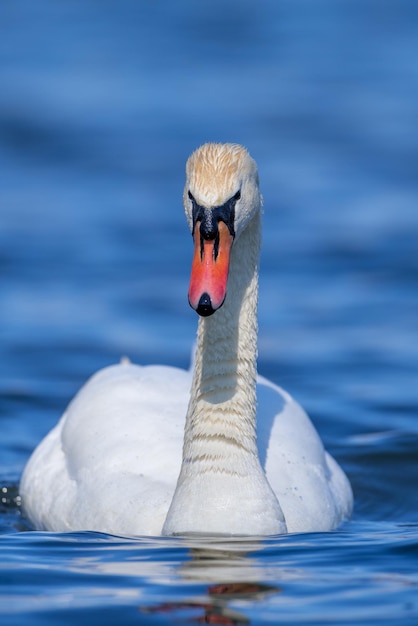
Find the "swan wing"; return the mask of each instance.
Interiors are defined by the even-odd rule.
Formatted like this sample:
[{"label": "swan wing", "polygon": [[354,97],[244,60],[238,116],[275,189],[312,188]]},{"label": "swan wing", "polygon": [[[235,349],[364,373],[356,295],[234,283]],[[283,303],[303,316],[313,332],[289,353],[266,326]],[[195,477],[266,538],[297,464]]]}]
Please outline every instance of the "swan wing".
[{"label": "swan wing", "polygon": [[257,389],[258,401],[257,438],[260,461],[266,473],[269,482],[281,505],[289,532],[327,531],[335,528],[350,516],[353,504],[353,498],[349,481],[338,464],[325,450],[318,434],[307,414],[295,400],[281,388],[259,376]]},{"label": "swan wing", "polygon": [[159,535],[172,498],[181,463],[184,426],[191,380],[190,373],[176,368],[161,366],[140,366],[129,364],[120,364],[98,371],[80,390],[57,425],[38,446],[25,469],[20,488],[25,513],[36,527],[59,531],[88,529],[127,535],[141,534]]}]

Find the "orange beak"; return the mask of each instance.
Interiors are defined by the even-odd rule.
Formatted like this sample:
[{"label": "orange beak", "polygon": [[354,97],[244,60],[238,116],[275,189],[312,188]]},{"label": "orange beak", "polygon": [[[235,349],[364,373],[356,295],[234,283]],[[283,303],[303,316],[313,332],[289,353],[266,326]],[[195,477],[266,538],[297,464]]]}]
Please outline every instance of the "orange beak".
[{"label": "orange beak", "polygon": [[194,252],[188,297],[191,307],[197,311],[199,315],[209,316],[222,306],[226,295],[231,249],[233,241],[233,237],[224,222],[218,221],[218,233],[215,239],[204,239],[200,231],[200,222],[196,223],[193,234],[194,242]]}]

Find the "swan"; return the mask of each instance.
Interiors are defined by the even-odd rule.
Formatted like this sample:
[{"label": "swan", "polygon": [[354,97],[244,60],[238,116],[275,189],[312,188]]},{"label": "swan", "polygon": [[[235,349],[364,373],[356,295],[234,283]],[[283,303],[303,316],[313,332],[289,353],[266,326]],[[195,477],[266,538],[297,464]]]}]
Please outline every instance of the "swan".
[{"label": "swan", "polygon": [[193,372],[160,365],[139,367],[126,360],[97,372],[77,393],[60,420],[32,454],[24,470],[20,484],[23,512],[36,529],[55,531],[90,530],[122,535],[181,535],[185,534],[262,536],[285,533],[333,530],[351,515],[353,498],[349,480],[334,459],[327,453],[307,414],[285,391],[257,374],[257,310],[262,201],[256,164],[244,146],[208,143],[198,148],[188,159],[183,200],[187,219],[194,241],[194,249],[188,299],[199,316]]}]

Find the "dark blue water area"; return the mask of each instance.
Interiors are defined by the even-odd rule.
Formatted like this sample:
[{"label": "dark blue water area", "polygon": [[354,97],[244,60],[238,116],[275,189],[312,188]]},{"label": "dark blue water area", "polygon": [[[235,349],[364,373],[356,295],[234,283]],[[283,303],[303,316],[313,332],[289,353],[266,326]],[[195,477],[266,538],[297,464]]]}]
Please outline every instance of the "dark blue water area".
[{"label": "dark blue water area", "polygon": [[[229,624],[418,623],[418,140],[418,69],[417,6],[415,2],[297,0],[148,2],[95,0],[24,0],[0,5],[0,289],[0,621],[7,626],[34,624],[115,624],[220,623]],[[32,450],[58,419],[71,397],[94,371],[127,355],[134,362],[188,366],[197,319],[186,303],[192,249],[181,203],[185,161],[193,149],[207,140],[243,142],[258,162],[265,207],[259,314],[259,372],[286,388],[309,412],[327,447],[348,473],[355,495],[354,518],[335,532],[244,541],[115,537],[92,533],[61,534],[33,532],[20,514],[18,492],[19,476]]]}]

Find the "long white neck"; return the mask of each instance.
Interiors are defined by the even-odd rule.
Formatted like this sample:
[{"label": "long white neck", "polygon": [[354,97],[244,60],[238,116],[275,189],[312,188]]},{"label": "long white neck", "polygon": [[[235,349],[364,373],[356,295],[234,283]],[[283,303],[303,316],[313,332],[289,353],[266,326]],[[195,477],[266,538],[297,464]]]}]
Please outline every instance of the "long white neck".
[{"label": "long white neck", "polygon": [[[232,252],[227,296],[224,305],[211,317],[199,319],[195,365],[190,400],[186,420],[183,465],[192,463],[197,453],[201,456],[201,447],[204,442],[205,456],[199,463],[212,462],[219,469],[231,466],[230,454],[242,449],[256,455],[255,427],[256,411],[256,373],[258,276],[260,221],[258,215],[237,241]],[[214,448],[214,458],[210,459],[211,448]]]},{"label": "long white neck", "polygon": [[256,383],[258,273],[260,246],[260,213],[257,214],[234,244],[231,257],[227,295],[223,306],[211,317],[199,319],[195,366],[186,420],[182,466],[173,500],[163,528],[163,534],[179,534],[191,532],[222,534],[272,534],[286,530],[279,504],[270,487],[259,462],[256,441]]}]

